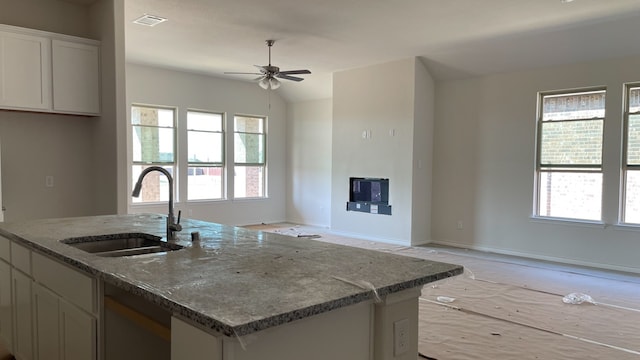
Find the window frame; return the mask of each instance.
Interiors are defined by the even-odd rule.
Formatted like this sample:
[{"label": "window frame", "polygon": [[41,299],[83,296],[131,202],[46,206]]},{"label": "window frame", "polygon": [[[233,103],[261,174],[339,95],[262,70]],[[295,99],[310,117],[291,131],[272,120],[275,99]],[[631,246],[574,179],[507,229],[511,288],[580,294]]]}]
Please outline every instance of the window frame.
[{"label": "window frame", "polygon": [[[242,114],[238,113],[233,115],[233,145],[234,149],[233,162],[233,199],[245,200],[250,199],[263,199],[268,198],[268,186],[267,182],[268,160],[267,147],[268,137],[268,116]],[[262,162],[236,162],[236,134],[258,134],[263,135],[263,142],[262,146],[263,160]],[[262,167],[261,177],[262,195],[260,196],[237,196],[236,187],[237,186],[236,179],[237,168],[241,167],[247,168],[250,167]],[[262,133],[240,131],[236,131],[236,118],[239,117],[261,119],[262,123]]]},{"label": "window frame", "polygon": [[[133,168],[136,166],[146,167],[153,166],[159,166],[165,168],[170,167],[173,180],[173,188],[174,200],[176,203],[179,199],[179,195],[177,191],[178,187],[178,159],[178,108],[174,106],[168,106],[138,103],[131,103],[129,109],[129,128],[131,132],[129,139],[131,150],[129,171],[130,171],[129,181],[131,181],[129,191],[132,191],[133,185],[137,179],[133,179]],[[153,127],[161,129],[173,129],[173,139],[172,154],[173,162],[159,161],[135,161],[133,151],[134,129],[137,127]],[[163,126],[133,125],[133,111],[135,107],[159,110],[169,110],[173,112],[172,127]],[[165,203],[165,200],[151,201],[134,201],[130,195],[129,200],[131,206],[136,206],[153,205]]]},{"label": "window frame", "polygon": [[[607,90],[606,86],[598,86],[596,87],[590,87],[538,92],[537,97],[536,130],[536,144],[534,174],[533,218],[552,220],[601,224],[604,216],[604,138],[604,130],[606,122],[606,98]],[[596,220],[579,217],[565,217],[546,215],[541,215],[542,176],[546,173],[601,174],[600,202],[600,218]],[[600,162],[598,165],[590,164],[542,164],[542,149],[543,127],[544,123],[576,122],[597,121],[602,121],[602,134],[600,140],[601,147]],[[551,96],[581,94],[595,93],[593,92],[603,92],[605,96],[604,112],[602,117],[597,117],[578,119],[548,120],[544,121],[544,97]]]},{"label": "window frame", "polygon": [[[225,200],[227,198],[226,175],[227,170],[226,151],[226,145],[227,141],[226,136],[226,114],[222,112],[190,108],[186,110],[185,129],[187,136],[186,150],[187,154],[186,159],[186,174],[187,184],[185,197],[187,202],[200,202]],[[221,196],[217,198],[189,199],[189,169],[193,167],[208,168],[221,168]],[[221,162],[193,162],[189,160],[189,132],[210,133],[217,133],[221,134]],[[190,129],[189,124],[189,113],[195,113],[215,115],[219,115],[220,119],[221,131],[196,130]]]},{"label": "window frame", "polygon": [[632,90],[636,89],[640,90],[640,82],[623,83],[623,117],[622,140],[621,172],[620,189],[620,199],[618,223],[623,225],[640,226],[640,222],[631,222],[627,221],[627,191],[628,171],[640,171],[640,164],[634,165],[630,165],[628,162],[628,156],[629,134],[630,118],[632,115],[636,115],[640,116],[640,105],[638,110],[632,113],[630,110],[630,94]]}]

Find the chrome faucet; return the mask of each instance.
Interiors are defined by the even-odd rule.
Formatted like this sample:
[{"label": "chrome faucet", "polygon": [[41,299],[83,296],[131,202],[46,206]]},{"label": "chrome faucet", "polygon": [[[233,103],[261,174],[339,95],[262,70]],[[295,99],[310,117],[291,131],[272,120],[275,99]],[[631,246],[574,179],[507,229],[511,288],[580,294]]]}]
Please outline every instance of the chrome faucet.
[{"label": "chrome faucet", "polygon": [[174,216],[173,184],[173,179],[170,173],[164,168],[157,166],[151,166],[144,169],[141,173],[136,183],[132,193],[132,197],[139,197],[140,191],[141,191],[143,178],[151,171],[158,171],[164,174],[168,178],[169,186],[169,192],[168,215],[166,223],[166,228],[167,240],[176,240],[176,232],[181,231],[182,227],[180,224],[180,217],[181,213],[179,210],[177,222]]}]

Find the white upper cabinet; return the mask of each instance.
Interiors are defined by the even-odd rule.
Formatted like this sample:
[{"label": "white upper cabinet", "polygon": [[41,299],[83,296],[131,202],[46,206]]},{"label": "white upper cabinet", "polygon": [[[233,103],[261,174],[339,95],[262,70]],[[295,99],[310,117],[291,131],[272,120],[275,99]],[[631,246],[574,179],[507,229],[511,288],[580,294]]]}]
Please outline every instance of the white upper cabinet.
[{"label": "white upper cabinet", "polygon": [[44,37],[20,34],[4,31],[0,31],[0,106],[11,108],[21,108],[45,110],[51,108],[51,101],[50,86],[51,82],[50,67],[50,40]]},{"label": "white upper cabinet", "polygon": [[4,25],[0,25],[0,108],[8,109],[86,115],[100,115],[100,42],[76,37]]},{"label": "white upper cabinet", "polygon": [[53,39],[52,44],[53,101],[53,110],[62,112],[96,114],[100,113],[100,103],[99,50],[97,46]]}]

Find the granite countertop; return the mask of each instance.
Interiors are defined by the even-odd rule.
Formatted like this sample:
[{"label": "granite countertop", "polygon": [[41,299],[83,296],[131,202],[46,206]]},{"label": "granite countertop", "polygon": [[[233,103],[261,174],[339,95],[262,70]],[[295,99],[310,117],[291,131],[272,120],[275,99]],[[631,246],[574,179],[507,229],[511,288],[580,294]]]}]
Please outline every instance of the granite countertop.
[{"label": "granite countertop", "polygon": [[[59,241],[67,238],[122,233],[147,233],[165,238],[165,216],[153,214],[137,214],[37,220],[0,224],[0,234],[36,251],[46,254],[100,279],[146,299],[207,328],[229,336],[244,336],[261,330],[371,299],[414,287],[462,273],[461,266],[311,240],[188,219],[182,221],[183,228],[175,242],[186,247],[176,251],[125,257],[102,257],[80,250]],[[200,232],[201,241],[191,242],[190,232]]]}]

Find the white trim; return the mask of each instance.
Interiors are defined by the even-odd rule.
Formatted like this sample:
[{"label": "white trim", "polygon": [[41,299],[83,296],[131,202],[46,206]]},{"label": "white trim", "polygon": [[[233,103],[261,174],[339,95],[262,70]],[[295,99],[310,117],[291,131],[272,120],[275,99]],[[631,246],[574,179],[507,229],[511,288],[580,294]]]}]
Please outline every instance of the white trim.
[{"label": "white trim", "polygon": [[606,223],[599,221],[595,221],[575,219],[565,218],[548,217],[536,216],[534,215],[530,217],[530,221],[540,223],[555,224],[562,225],[592,227],[599,228],[603,228],[608,227]]},{"label": "white trim", "polygon": [[433,244],[480,251],[506,255],[516,256],[525,258],[548,261],[557,263],[575,265],[623,272],[640,274],[640,267],[630,267],[601,263],[585,261],[570,259],[561,257],[549,256],[527,253],[482,246],[471,246],[467,244],[463,244],[449,241],[434,241]]},{"label": "white trim", "polygon": [[378,242],[397,245],[407,246],[411,246],[406,240],[400,239],[383,238],[373,237],[369,235],[364,235],[360,234],[341,231],[330,230],[329,233],[330,234],[362,240],[366,240],[374,242]]},{"label": "white trim", "polygon": [[4,210],[2,199],[2,180],[1,161],[1,141],[0,143],[0,222],[4,222]]},{"label": "white trim", "polygon": [[33,29],[14,26],[4,24],[0,24],[0,31],[6,31],[8,32],[26,35],[45,37],[49,39],[53,39],[73,42],[100,46],[101,42],[97,40],[74,36]]}]

